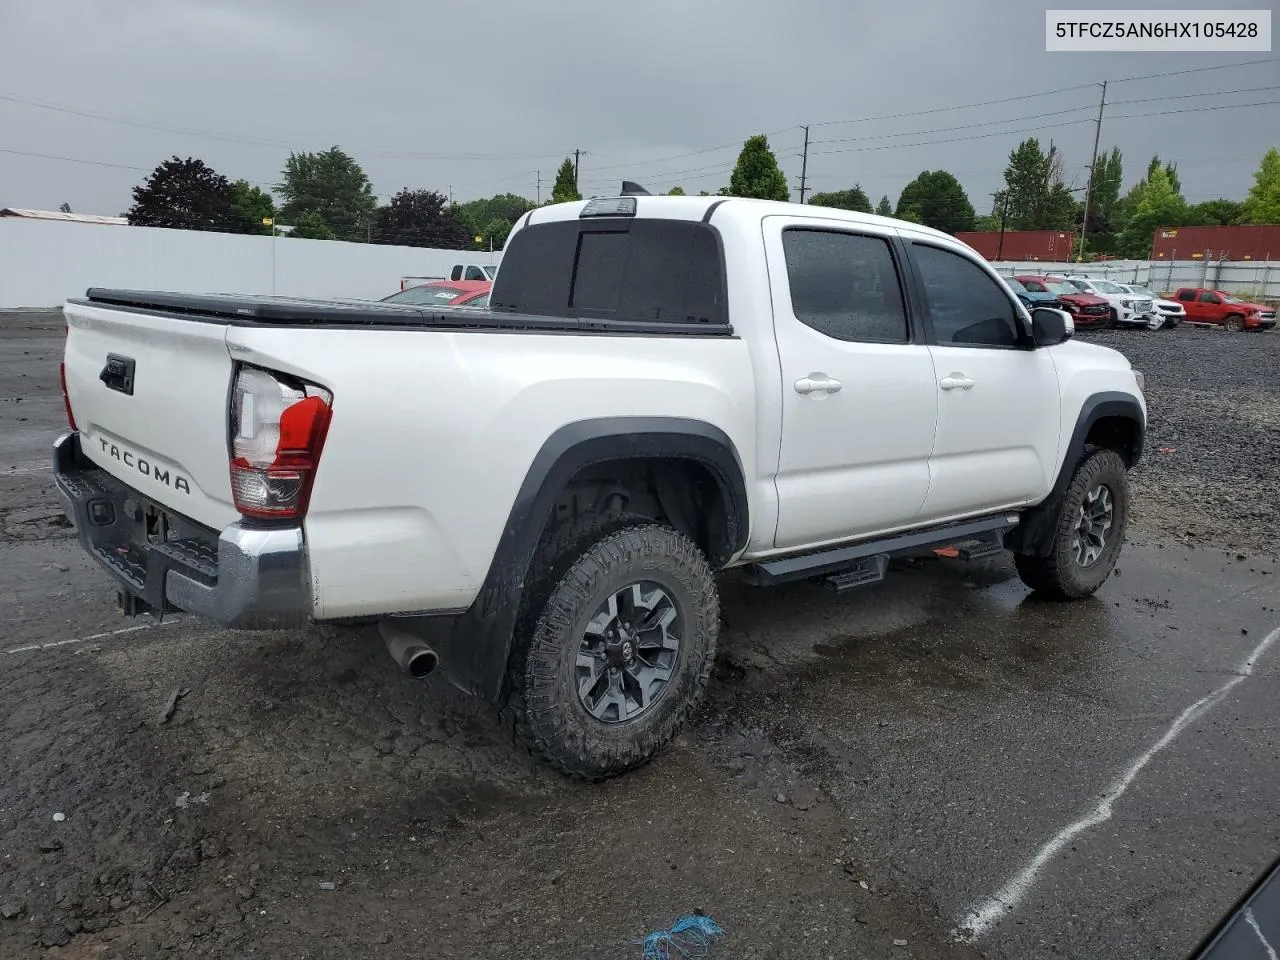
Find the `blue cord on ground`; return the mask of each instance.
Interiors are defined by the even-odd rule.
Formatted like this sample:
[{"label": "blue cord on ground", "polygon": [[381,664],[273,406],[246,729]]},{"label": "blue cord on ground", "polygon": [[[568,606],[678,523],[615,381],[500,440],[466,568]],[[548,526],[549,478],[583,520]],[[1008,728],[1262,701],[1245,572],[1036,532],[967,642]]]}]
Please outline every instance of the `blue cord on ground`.
[{"label": "blue cord on ground", "polygon": [[706,957],[712,938],[724,936],[724,930],[710,917],[699,912],[680,917],[669,929],[654,932],[642,939],[631,942],[643,944],[643,957],[647,960],[670,960],[674,951],[686,958]]}]

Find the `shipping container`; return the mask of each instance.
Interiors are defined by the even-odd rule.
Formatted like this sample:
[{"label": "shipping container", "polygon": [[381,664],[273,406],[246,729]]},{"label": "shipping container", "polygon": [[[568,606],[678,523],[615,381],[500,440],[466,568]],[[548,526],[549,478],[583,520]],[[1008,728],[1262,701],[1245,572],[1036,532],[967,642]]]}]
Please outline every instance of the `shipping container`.
[{"label": "shipping container", "polygon": [[1280,224],[1259,225],[1162,227],[1154,230],[1152,260],[1210,260],[1257,261],[1280,260]]},{"label": "shipping container", "polygon": [[955,235],[958,240],[969,245],[989,261],[1068,261],[1073,253],[1077,235],[1070,231],[1045,230],[1041,231],[1005,231],[1002,239],[1000,231],[974,232],[960,232]]}]

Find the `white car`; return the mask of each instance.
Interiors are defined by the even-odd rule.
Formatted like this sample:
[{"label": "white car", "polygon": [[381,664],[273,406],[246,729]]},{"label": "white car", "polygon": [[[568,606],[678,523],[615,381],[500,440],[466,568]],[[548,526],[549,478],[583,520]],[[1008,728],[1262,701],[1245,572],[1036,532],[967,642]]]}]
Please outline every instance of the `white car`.
[{"label": "white car", "polygon": [[435,672],[502,707],[519,741],[563,775],[594,781],[638,767],[675,736],[702,696],[713,666],[720,623],[717,572],[732,567],[760,586],[807,579],[840,591],[884,578],[890,558],[955,545],[962,560],[1011,551],[1023,582],[1042,595],[1068,601],[1093,595],[1115,568],[1130,512],[1129,470],[1142,455],[1147,418],[1143,378],[1118,351],[1073,340],[1071,318],[1053,307],[1027,311],[978,252],[937,229],[863,213],[743,198],[638,195],[634,192],[540,207],[523,216],[509,238],[487,311],[441,310],[405,305],[99,289],[67,302],[63,386],[69,429],[54,446],[55,483],[84,549],[112,578],[126,614],[186,610],[232,628],[263,629],[374,618],[394,659],[413,678]]},{"label": "white car", "polygon": [[1081,275],[1072,275],[1063,279],[1080,291],[1102,297],[1108,301],[1112,309],[1112,325],[1135,325],[1152,326],[1152,318],[1156,313],[1153,296],[1136,296],[1120,284],[1103,279],[1092,278]]},{"label": "white car", "polygon": [[1139,298],[1150,298],[1153,302],[1155,309],[1155,313],[1148,317],[1148,328],[1153,329],[1172,329],[1186,319],[1186,311],[1182,304],[1177,301],[1160,298],[1146,287],[1133,284],[1120,284],[1125,290]]}]

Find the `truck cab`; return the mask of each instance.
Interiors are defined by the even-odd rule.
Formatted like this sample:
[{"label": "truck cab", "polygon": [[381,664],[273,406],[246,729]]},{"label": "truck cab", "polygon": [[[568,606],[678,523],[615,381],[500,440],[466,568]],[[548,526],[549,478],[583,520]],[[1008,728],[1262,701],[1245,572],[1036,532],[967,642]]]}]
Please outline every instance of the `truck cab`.
[{"label": "truck cab", "polygon": [[496,264],[461,263],[454,265],[451,269],[448,279],[452,281],[494,281],[498,268]]}]

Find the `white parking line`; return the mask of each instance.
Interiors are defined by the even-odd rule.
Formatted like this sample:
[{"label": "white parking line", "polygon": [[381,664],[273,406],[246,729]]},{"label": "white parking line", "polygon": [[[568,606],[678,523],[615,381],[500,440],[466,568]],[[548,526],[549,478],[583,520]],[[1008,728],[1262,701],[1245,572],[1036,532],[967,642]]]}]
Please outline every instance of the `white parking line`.
[{"label": "white parking line", "polygon": [[1104,794],[1102,801],[1084,816],[1066,827],[1049,840],[1027,864],[993,895],[972,906],[958,923],[960,939],[975,941],[988,933],[1019,906],[1048,862],[1079,834],[1108,820],[1112,815],[1114,803],[1120,799],[1142,770],[1157,754],[1171,743],[1189,726],[1223,700],[1234,687],[1251,676],[1259,660],[1280,638],[1280,627],[1269,634],[1258,644],[1229,681],[1184,710],[1155,744],[1135,760]]},{"label": "white parking line", "polygon": [[167,619],[158,623],[143,624],[83,637],[38,644],[34,644],[5,650],[5,654],[16,654],[112,638],[123,635],[173,625],[184,621],[177,619]]}]

